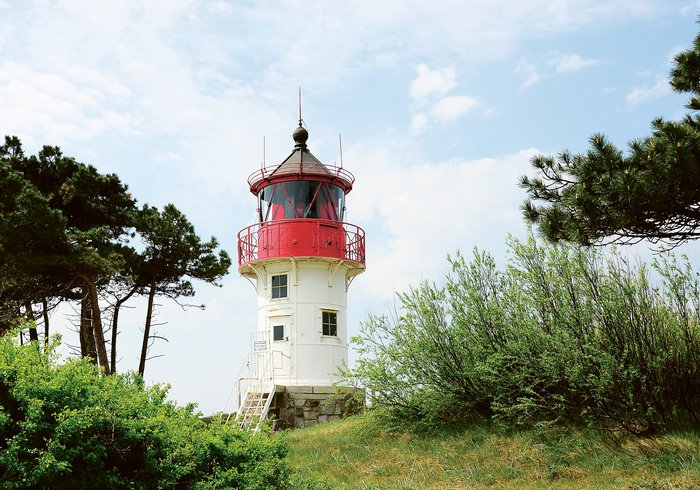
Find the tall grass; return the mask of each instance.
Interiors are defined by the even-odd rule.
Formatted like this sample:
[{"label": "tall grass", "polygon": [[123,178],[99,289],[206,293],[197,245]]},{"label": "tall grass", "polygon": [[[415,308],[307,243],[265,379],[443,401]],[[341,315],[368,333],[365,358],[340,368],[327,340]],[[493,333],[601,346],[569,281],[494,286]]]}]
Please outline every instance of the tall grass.
[{"label": "tall grass", "polygon": [[613,439],[598,431],[577,429],[547,428],[508,430],[490,423],[473,424],[467,427],[434,429],[420,432],[397,429],[374,412],[334,423],[288,432],[284,437],[290,449],[288,459],[291,466],[308,481],[318,482],[307,488],[358,489],[449,489],[486,488],[510,489],[533,488],[562,489],[597,488],[656,489],[700,488],[700,437],[695,432],[676,432],[652,437],[624,436]]}]

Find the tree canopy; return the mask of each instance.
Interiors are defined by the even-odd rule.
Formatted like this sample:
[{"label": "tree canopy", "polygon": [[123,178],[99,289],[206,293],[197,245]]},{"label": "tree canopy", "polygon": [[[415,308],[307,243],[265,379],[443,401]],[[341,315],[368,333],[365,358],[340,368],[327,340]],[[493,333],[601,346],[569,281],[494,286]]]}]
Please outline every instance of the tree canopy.
[{"label": "tree canopy", "polygon": [[[143,346],[148,344],[154,297],[158,293],[173,299],[194,294],[192,278],[215,284],[227,272],[231,262],[225,251],[215,254],[218,243],[214,237],[203,243],[185,216],[172,204],[166,205],[162,213],[147,204],[139,209],[127,186],[114,174],[102,174],[94,167],[63,155],[59,147],[45,146],[36,155],[26,156],[18,138],[6,136],[0,148],[0,332],[8,330],[24,310],[24,316],[33,321],[35,304],[40,304],[44,312],[45,340],[48,336],[47,304],[62,301],[80,301],[80,350],[83,357],[90,357],[108,374],[115,370],[119,308],[134,295],[148,294],[149,300]],[[111,360],[107,353],[108,343],[102,321],[104,311],[112,314]],[[30,340],[38,340],[37,328],[30,326]],[[99,305],[106,297],[114,298],[110,308]],[[145,346],[139,371],[143,374],[146,352]],[[143,243],[143,250],[137,250],[137,235]]]},{"label": "tree canopy", "polygon": [[[0,158],[0,188],[4,189],[0,195],[0,305],[7,307],[27,297],[41,296],[45,291],[59,289],[60,280],[44,266],[48,264],[55,265],[57,257],[67,252],[65,230],[65,219],[59,211],[51,208],[47,198],[42,194],[18,172],[12,169],[8,162]],[[42,277],[40,281],[36,280],[38,276]]]},{"label": "tree canopy", "polygon": [[173,204],[167,204],[161,213],[155,208],[148,206],[142,208],[139,219],[139,233],[146,247],[142,254],[138,282],[148,289],[148,301],[139,368],[139,374],[143,375],[148,353],[155,295],[159,294],[175,300],[181,296],[188,297],[194,295],[194,289],[189,279],[194,278],[213,284],[227,273],[232,261],[225,250],[219,251],[218,258],[215,253],[218,243],[215,237],[203,243],[190,222]]},{"label": "tree canopy", "polygon": [[[135,202],[126,187],[115,174],[102,174],[94,167],[64,156],[58,147],[44,146],[37,155],[25,156],[19,138],[6,136],[4,145],[0,146],[0,160],[4,169],[15,182],[14,186],[2,189],[2,212],[11,212],[10,218],[0,223],[4,243],[0,253],[0,266],[7,277],[2,280],[15,285],[12,290],[0,297],[0,302],[10,315],[16,316],[19,306],[24,306],[26,317],[33,319],[32,304],[40,301],[45,305],[47,297],[65,299],[82,299],[85,305],[89,305],[90,316],[89,335],[84,330],[85,323],[81,321],[81,341],[83,354],[91,353],[107,374],[111,371],[107,353],[98,300],[98,284],[102,283],[118,270],[122,262],[120,252],[133,226]],[[30,337],[35,340],[39,337],[30,330]],[[85,340],[95,349],[86,348]]]},{"label": "tree canopy", "polygon": [[652,135],[630,141],[628,153],[623,152],[601,133],[590,136],[590,147],[585,153],[577,154],[564,151],[555,156],[537,155],[530,161],[538,173],[535,177],[522,176],[520,186],[527,190],[528,198],[523,206],[525,220],[536,225],[544,236],[551,241],[569,241],[581,244],[634,243],[644,240],[673,246],[700,238],[700,114],[700,34],[695,38],[692,48],[676,56],[669,83],[677,92],[688,92],[692,95],[686,107],[693,111],[680,121],[668,121],[658,118],[652,122]]}]

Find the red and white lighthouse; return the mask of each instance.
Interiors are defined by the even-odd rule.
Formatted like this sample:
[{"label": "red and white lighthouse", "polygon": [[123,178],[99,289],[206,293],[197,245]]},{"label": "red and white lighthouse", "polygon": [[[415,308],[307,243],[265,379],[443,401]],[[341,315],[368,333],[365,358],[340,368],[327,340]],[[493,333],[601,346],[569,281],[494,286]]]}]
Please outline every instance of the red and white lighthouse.
[{"label": "red and white lighthouse", "polygon": [[243,377],[248,383],[247,393],[241,399],[239,415],[244,420],[253,416],[265,418],[270,410],[288,425],[303,426],[331,419],[343,411],[336,406],[331,412],[323,403],[332,389],[338,367],[347,361],[347,292],[352,279],[365,270],[365,235],[360,227],[344,222],[346,196],[352,189],[355,177],[344,168],[324,164],[309,151],[306,143],[309,136],[301,121],[293,133],[295,145],[291,154],[279,164],[262,168],[248,178],[251,193],[257,198],[257,222],[241,230],[238,235],[239,273],[251,280],[257,290],[257,330],[252,334],[251,352],[247,361],[251,371]]}]

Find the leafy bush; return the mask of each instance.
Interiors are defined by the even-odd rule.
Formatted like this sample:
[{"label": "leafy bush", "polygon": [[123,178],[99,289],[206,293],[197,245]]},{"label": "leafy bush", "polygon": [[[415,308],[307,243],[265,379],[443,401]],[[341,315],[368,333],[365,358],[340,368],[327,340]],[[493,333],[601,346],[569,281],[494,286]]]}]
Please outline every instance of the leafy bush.
[{"label": "leafy bush", "polygon": [[5,489],[26,488],[287,488],[290,474],[285,458],[287,449],[281,439],[267,434],[255,434],[215,423],[207,424],[199,420],[193,406],[177,407],[166,400],[167,387],[159,386],[145,387],[141,378],[134,374],[100,376],[95,366],[85,360],[71,360],[59,365],[53,352],[55,343],[44,351],[38,342],[18,347],[11,336],[0,336],[0,486]]},{"label": "leafy bush", "polygon": [[452,267],[443,287],[426,282],[399,296],[400,310],[395,316],[372,316],[362,324],[360,335],[352,339],[361,356],[354,370],[346,374],[375,393],[375,405],[390,407],[397,415],[430,423],[451,420],[464,420],[477,415],[516,424],[571,422],[638,433],[655,430],[676,422],[697,422],[700,414],[700,330],[700,285],[686,258],[665,256],[653,262],[652,269],[658,285],[652,284],[650,270],[642,264],[634,264],[615,251],[605,256],[597,249],[538,244],[532,236],[524,243],[511,239],[509,264],[500,271],[491,256],[477,250],[469,263],[459,254],[449,260]]}]

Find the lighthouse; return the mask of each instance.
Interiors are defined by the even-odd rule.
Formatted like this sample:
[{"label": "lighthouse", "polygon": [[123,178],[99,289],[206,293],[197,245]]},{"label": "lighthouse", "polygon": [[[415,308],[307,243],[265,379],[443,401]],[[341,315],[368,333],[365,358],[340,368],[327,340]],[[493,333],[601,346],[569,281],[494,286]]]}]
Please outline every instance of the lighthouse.
[{"label": "lighthouse", "polygon": [[354,183],[354,176],[342,167],[324,164],[309,151],[307,143],[310,134],[299,119],[299,125],[293,132],[294,147],[290,155],[279,164],[263,167],[249,176],[248,185],[257,202],[256,222],[238,233],[239,273],[254,285],[257,295],[257,328],[251,335],[251,349],[245,361],[246,368],[238,380],[239,394],[238,421],[245,425],[271,416],[280,427],[303,427],[339,418],[351,410],[350,396],[339,396],[334,385],[337,381],[337,370],[348,360],[347,295],[352,280],[365,270],[365,235],[361,227],[345,222],[345,200]]}]

